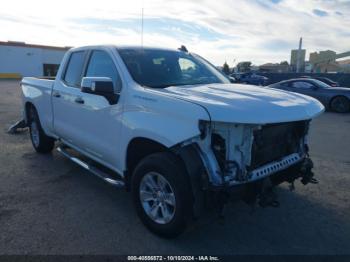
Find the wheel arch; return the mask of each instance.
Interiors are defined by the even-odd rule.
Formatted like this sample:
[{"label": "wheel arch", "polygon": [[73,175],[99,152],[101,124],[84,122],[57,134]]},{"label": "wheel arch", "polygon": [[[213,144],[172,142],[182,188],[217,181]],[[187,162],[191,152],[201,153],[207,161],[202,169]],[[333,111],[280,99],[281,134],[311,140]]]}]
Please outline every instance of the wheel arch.
[{"label": "wheel arch", "polygon": [[130,141],[127,148],[126,161],[126,170],[124,174],[127,190],[130,190],[130,183],[133,172],[138,163],[145,157],[154,153],[163,152],[169,152],[176,156],[182,163],[188,177],[192,191],[194,200],[193,207],[193,213],[195,217],[198,217],[203,211],[205,207],[205,199],[204,192],[207,188],[209,183],[206,169],[199,154],[198,150],[200,150],[196,144],[194,143],[181,147],[177,146],[169,148],[161,143],[151,139],[143,137],[136,137]]},{"label": "wheel arch", "polygon": [[35,106],[32,102],[28,101],[27,101],[24,106],[24,119],[26,124],[29,124],[30,114],[29,116],[31,108],[34,108],[36,110]]},{"label": "wheel arch", "polygon": [[144,137],[134,137],[128,144],[126,152],[125,164],[126,168],[125,174],[124,174],[128,190],[130,187],[130,182],[133,172],[137,165],[142,159],[151,154],[161,152],[170,152],[169,148],[163,144],[151,139]]},{"label": "wheel arch", "polygon": [[142,137],[138,137],[131,140],[127,148],[126,163],[125,179],[128,191],[130,188],[130,183],[133,172],[138,163],[145,157],[154,153],[163,152],[169,152],[176,156],[182,163],[189,180],[193,195],[193,215],[198,218],[205,208],[205,191],[208,187],[209,182],[206,170],[198,151],[199,150],[198,146],[194,143],[181,147],[176,146],[171,148],[169,148],[162,144],[154,140]]}]

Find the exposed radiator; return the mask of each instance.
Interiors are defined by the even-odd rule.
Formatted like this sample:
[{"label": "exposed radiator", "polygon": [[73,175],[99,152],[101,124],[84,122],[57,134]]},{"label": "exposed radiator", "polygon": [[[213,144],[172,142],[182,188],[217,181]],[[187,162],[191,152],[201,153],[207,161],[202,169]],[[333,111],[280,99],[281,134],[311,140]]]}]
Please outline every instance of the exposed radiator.
[{"label": "exposed radiator", "polygon": [[300,147],[300,142],[307,132],[308,125],[308,121],[297,121],[299,122],[294,122],[264,125],[261,129],[254,131],[254,139],[252,149],[252,155],[251,164],[249,170],[255,169],[267,163],[281,159],[286,156],[298,152]]}]

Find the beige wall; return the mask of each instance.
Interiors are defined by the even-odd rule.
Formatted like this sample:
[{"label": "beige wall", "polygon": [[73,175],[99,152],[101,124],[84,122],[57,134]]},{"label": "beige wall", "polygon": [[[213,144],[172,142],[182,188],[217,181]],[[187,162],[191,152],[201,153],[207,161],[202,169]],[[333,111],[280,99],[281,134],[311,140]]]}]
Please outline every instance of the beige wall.
[{"label": "beige wall", "polygon": [[335,61],[336,57],[336,52],[335,52],[331,50],[327,50],[325,51],[321,51],[318,53],[316,52],[310,53],[309,60],[311,64],[315,64],[321,62],[331,62]]}]

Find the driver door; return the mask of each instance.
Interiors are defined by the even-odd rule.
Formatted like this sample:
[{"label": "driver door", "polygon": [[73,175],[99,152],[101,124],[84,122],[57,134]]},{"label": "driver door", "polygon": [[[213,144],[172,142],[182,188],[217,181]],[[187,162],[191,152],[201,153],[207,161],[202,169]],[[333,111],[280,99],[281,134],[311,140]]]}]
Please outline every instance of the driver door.
[{"label": "driver door", "polygon": [[319,95],[318,91],[318,87],[316,86],[312,83],[305,81],[295,81],[291,83],[290,88],[291,91],[303,94],[319,99],[321,98]]},{"label": "driver door", "polygon": [[[64,101],[65,110],[58,114],[57,123],[65,123],[65,126],[69,125],[70,132],[65,132],[63,138],[94,159],[118,171],[121,164],[121,159],[118,153],[121,139],[122,101],[120,96],[117,103],[111,104],[105,97],[91,93],[83,93],[79,87],[74,89],[68,88],[74,91],[73,97]],[[91,50],[86,55],[85,65],[80,78],[85,77],[108,77],[113,80],[113,84],[116,94],[120,94],[122,83],[114,61],[108,50]]]},{"label": "driver door", "polygon": [[[112,165],[118,164],[119,167],[121,163],[120,155],[118,153],[121,139],[122,113],[122,108],[123,106],[120,97],[117,103],[111,104],[105,97],[94,94],[86,93],[81,93],[81,97],[85,103],[81,105],[81,118],[77,120],[82,130],[82,138],[80,141],[80,146],[86,151],[92,154],[102,160]],[[90,53],[84,76],[85,77],[107,77],[112,79],[115,93],[120,95],[121,89],[121,80],[115,64],[110,54],[103,50],[93,50]]]}]

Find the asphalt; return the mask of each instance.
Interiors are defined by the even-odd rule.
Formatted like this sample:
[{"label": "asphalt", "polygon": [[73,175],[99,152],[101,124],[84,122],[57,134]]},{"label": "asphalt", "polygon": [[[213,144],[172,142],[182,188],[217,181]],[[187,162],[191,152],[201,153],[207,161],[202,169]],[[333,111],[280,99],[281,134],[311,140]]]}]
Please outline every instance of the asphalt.
[{"label": "asphalt", "polygon": [[350,114],[325,113],[313,122],[309,139],[312,157],[315,163],[315,173],[320,184],[304,186],[300,183],[296,183],[296,191],[290,192],[287,184],[279,186],[277,191],[281,205],[279,208],[258,208],[253,211],[250,207],[240,202],[230,204],[226,209],[224,221],[219,220],[216,215],[210,214],[193,225],[181,236],[172,240],[164,240],[150,233],[141,223],[134,210],[129,193],[113,188],[94,177],[56,152],[43,156],[35,153],[30,142],[28,132],[10,135],[5,132],[9,125],[21,117],[21,102],[19,81],[0,81],[0,194],[0,254],[139,254],[143,255],[168,254],[210,254],[214,255],[233,254],[350,254]]}]

